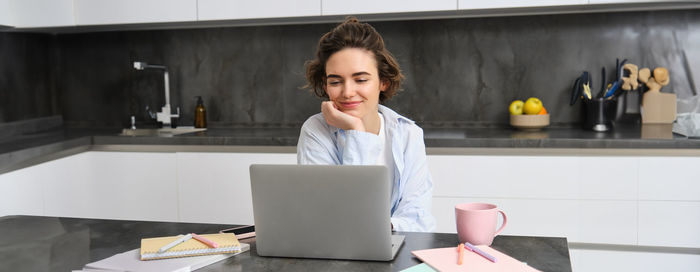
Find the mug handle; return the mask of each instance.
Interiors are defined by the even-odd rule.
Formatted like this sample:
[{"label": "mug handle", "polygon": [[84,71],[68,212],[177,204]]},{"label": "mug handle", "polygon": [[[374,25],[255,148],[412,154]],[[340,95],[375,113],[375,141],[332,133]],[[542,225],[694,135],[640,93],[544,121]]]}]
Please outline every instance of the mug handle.
[{"label": "mug handle", "polygon": [[507,222],[507,218],[504,212],[500,210],[497,211],[503,216],[503,220],[502,225],[496,232],[494,236],[498,235],[504,228],[505,227]]}]

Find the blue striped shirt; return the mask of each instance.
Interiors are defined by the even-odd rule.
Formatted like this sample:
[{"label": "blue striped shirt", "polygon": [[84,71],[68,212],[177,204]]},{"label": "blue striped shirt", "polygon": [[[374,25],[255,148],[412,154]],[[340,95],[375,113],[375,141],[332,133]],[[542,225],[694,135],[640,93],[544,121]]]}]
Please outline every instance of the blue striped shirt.
[{"label": "blue striped shirt", "polygon": [[[427,232],[435,230],[435,221],[431,212],[432,180],[427,163],[422,129],[413,122],[381,104],[378,109],[384,116],[386,128],[386,137],[390,137],[391,149],[394,165],[394,178],[392,186],[391,205],[391,221],[395,230],[400,231],[422,231]],[[342,165],[376,165],[382,144],[379,136],[372,133],[340,129],[327,124],[321,112],[309,118],[302,126],[297,148],[297,159],[299,164]]]}]

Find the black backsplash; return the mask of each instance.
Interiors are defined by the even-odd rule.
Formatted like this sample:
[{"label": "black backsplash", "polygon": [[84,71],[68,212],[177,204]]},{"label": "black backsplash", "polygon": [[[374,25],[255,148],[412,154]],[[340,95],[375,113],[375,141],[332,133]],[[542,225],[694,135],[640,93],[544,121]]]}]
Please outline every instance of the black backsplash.
[{"label": "black backsplash", "polygon": [[[140,124],[146,121],[144,107],[160,110],[164,100],[162,73],[158,71],[138,71],[132,68],[133,60],[168,66],[170,73],[171,105],[180,107],[182,114],[181,125],[192,125],[196,96],[203,96],[210,127],[275,126],[298,126],[311,115],[320,111],[319,99],[299,87],[304,85],[304,62],[312,57],[319,37],[332,28],[333,24],[297,25],[113,32],[49,35],[0,33],[1,81],[0,122],[43,115],[52,112],[63,115],[65,123],[75,126],[114,127],[126,126],[131,115],[135,115]],[[543,100],[554,124],[569,125],[579,122],[579,105],[569,107],[570,88],[574,80],[584,69],[592,73],[595,90],[599,88],[600,68],[605,65],[611,78],[616,58],[624,58],[643,67],[665,66],[671,71],[671,84],[663,89],[687,98],[692,92],[683,59],[684,54],[693,69],[700,69],[700,10],[606,13],[378,22],[371,23],[384,37],[388,47],[398,59],[406,78],[403,90],[386,104],[424,126],[500,126],[508,123],[507,105],[513,100],[536,96]],[[31,89],[37,101],[26,101],[26,89]],[[34,108],[19,110],[15,99]],[[51,105],[51,97],[57,97],[56,105]]]},{"label": "black backsplash", "polygon": [[52,47],[51,36],[43,34],[11,33],[0,33],[0,123],[11,122],[49,116],[55,114],[55,97],[52,92],[51,75],[51,61]]}]

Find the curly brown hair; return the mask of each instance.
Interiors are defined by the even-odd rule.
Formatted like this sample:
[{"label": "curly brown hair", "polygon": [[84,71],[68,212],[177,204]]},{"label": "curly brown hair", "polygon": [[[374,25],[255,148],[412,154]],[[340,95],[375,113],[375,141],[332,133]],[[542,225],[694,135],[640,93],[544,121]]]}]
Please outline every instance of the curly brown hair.
[{"label": "curly brown hair", "polygon": [[358,48],[367,50],[373,53],[378,67],[379,79],[388,85],[387,89],[381,92],[379,96],[379,101],[384,102],[393,96],[399,89],[402,81],[404,77],[396,60],[393,56],[385,47],[384,41],[381,35],[370,25],[366,23],[360,23],[358,19],[354,17],[347,17],[344,21],[329,32],[323,35],[319,41],[315,59],[305,62],[307,84],[303,87],[311,89],[314,94],[320,97],[328,97],[324,89],[326,78],[326,64],[331,55],[345,48]]}]

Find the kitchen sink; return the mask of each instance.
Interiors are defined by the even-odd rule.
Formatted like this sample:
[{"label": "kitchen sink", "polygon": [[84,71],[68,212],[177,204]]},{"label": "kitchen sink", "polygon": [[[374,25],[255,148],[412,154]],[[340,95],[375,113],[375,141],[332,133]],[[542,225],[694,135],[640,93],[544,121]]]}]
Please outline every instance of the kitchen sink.
[{"label": "kitchen sink", "polygon": [[157,136],[166,137],[195,132],[202,131],[206,130],[206,128],[182,127],[178,127],[176,128],[161,128],[155,129],[157,128],[127,129],[123,129],[119,136]]}]

